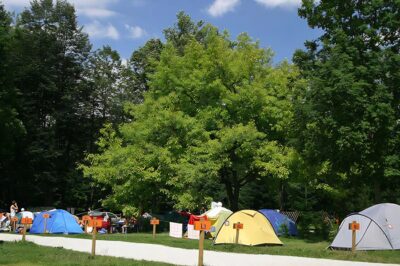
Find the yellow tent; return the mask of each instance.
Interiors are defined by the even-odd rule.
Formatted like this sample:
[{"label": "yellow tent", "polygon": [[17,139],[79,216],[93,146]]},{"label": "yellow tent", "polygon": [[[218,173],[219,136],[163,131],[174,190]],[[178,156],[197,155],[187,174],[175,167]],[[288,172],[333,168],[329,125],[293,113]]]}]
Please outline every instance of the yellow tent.
[{"label": "yellow tent", "polygon": [[277,236],[272,226],[268,220],[264,215],[257,211],[251,210],[243,210],[236,212],[229,216],[217,234],[214,240],[214,244],[231,244],[235,243],[236,237],[236,229],[232,228],[234,224],[239,222],[243,225],[243,229],[239,230],[238,244],[253,246],[255,245],[272,244],[282,245],[282,243]]}]

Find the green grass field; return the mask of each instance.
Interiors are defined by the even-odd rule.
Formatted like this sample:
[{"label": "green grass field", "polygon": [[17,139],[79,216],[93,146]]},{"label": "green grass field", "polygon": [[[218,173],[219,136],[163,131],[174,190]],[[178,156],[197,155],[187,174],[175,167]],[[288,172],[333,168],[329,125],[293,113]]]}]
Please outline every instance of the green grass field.
[{"label": "green grass field", "polygon": [[45,265],[51,266],[58,265],[56,266],[77,265],[117,265],[152,266],[171,265],[162,263],[142,261],[134,261],[134,260],[118,258],[102,256],[97,256],[92,260],[87,253],[76,252],[60,248],[43,247],[29,242],[0,242],[0,265],[16,265],[20,266]]},{"label": "green grass field", "polygon": [[[205,249],[217,251],[242,253],[282,255],[307,257],[333,259],[344,260],[372,262],[391,263],[400,263],[400,251],[359,251],[354,255],[347,251],[328,250],[329,242],[323,241],[308,241],[301,239],[279,237],[284,244],[283,246],[257,246],[253,247],[236,245],[213,245],[211,240],[205,240]],[[151,234],[143,233],[134,233],[132,234],[118,234],[98,235],[97,239],[102,240],[124,241],[133,242],[159,244],[173,247],[177,247],[191,249],[198,249],[198,240],[170,238],[167,233],[157,234],[156,239],[153,239]],[[91,235],[71,235],[67,237],[82,238],[91,238]]]}]

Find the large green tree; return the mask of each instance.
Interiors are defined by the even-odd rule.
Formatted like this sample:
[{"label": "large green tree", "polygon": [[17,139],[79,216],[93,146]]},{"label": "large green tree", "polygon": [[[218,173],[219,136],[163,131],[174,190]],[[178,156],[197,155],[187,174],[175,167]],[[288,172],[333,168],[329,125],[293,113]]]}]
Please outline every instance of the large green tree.
[{"label": "large green tree", "polygon": [[310,27],[322,29],[323,33],[317,40],[306,43],[307,51],[297,51],[294,56],[294,61],[300,68],[302,74],[310,81],[297,101],[298,141],[299,147],[309,164],[311,171],[317,178],[319,187],[326,190],[321,197],[331,206],[330,199],[335,198],[336,208],[346,202],[349,209],[360,209],[373,201],[377,203],[383,200],[399,202],[397,187],[399,183],[400,171],[399,163],[400,131],[400,91],[398,87],[400,80],[399,30],[400,26],[400,3],[396,1],[365,1],[351,0],[320,1],[304,0],[302,6],[299,10],[299,15],[307,20]]},{"label": "large green tree", "polygon": [[19,117],[26,129],[26,137],[20,140],[17,150],[18,157],[16,171],[13,181],[18,190],[14,197],[20,198],[23,203],[31,205],[66,206],[84,204],[85,194],[80,188],[80,175],[75,169],[76,162],[81,159],[89,141],[92,141],[85,128],[85,117],[81,115],[82,99],[82,91],[79,85],[82,81],[82,75],[84,63],[91,48],[87,36],[77,24],[77,20],[73,6],[66,1],[36,0],[31,2],[30,8],[26,9],[18,16],[15,29],[15,41],[13,50],[15,84],[19,93],[20,108],[18,109]]},{"label": "large green tree", "polygon": [[179,207],[194,208],[216,197],[223,197],[232,209],[238,209],[240,191],[242,187],[257,180],[264,179],[263,186],[260,190],[268,191],[268,179],[287,179],[290,175],[290,162],[294,151],[285,145],[289,126],[292,120],[292,109],[290,97],[297,75],[296,69],[286,63],[275,67],[271,66],[272,51],[260,48],[258,43],[253,41],[245,34],[241,34],[234,42],[225,34],[221,36],[214,27],[207,25],[202,28],[204,34],[200,40],[193,34],[185,35],[183,46],[177,45],[174,38],[166,44],[154,73],[150,78],[150,89],[143,104],[128,108],[134,121],[122,125],[119,130],[120,136],[108,126],[103,131],[103,136],[99,142],[102,153],[89,155],[88,160],[90,164],[82,167],[86,175],[112,186],[113,193],[106,202],[125,206],[132,205],[141,209],[151,207],[158,203],[170,204]]},{"label": "large green tree", "polygon": [[0,205],[3,204],[2,200],[6,200],[10,193],[15,192],[16,188],[13,184],[13,178],[15,171],[16,146],[18,146],[19,139],[24,136],[24,127],[22,122],[18,116],[18,102],[17,97],[18,93],[13,81],[14,72],[12,51],[14,34],[11,25],[12,20],[10,15],[0,3],[0,176],[3,183],[0,190]]}]

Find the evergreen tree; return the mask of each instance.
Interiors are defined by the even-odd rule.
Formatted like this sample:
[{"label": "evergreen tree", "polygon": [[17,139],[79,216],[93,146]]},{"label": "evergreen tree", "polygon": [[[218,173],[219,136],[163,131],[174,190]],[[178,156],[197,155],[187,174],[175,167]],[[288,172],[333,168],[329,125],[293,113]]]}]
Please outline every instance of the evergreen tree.
[{"label": "evergreen tree", "polygon": [[26,198],[26,202],[32,205],[67,206],[72,204],[83,203],[86,197],[79,187],[81,177],[75,169],[76,162],[81,159],[86,148],[88,139],[85,126],[79,112],[82,105],[81,98],[82,92],[78,85],[82,82],[83,65],[91,48],[87,37],[78,26],[74,8],[67,1],[37,0],[31,2],[31,6],[19,15],[16,26],[15,46],[13,50],[13,55],[15,63],[15,82],[20,94],[20,102],[19,117],[23,122],[27,132],[26,137],[21,140],[18,152],[18,170],[14,178],[20,193],[14,195]]}]

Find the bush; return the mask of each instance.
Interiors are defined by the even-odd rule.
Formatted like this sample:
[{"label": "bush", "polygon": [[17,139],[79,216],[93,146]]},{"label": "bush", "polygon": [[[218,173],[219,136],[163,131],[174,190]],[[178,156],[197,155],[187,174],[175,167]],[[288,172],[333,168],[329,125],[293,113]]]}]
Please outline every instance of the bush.
[{"label": "bush", "polygon": [[330,220],[324,220],[323,216],[321,212],[302,212],[297,224],[298,229],[300,237],[308,239],[313,239],[317,238],[319,239],[328,240],[337,233],[336,232]]},{"label": "bush", "polygon": [[281,234],[281,235],[286,237],[290,236],[289,231],[289,229],[286,223],[282,223],[280,226],[279,231]]}]

